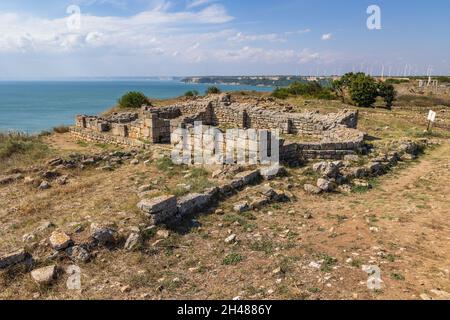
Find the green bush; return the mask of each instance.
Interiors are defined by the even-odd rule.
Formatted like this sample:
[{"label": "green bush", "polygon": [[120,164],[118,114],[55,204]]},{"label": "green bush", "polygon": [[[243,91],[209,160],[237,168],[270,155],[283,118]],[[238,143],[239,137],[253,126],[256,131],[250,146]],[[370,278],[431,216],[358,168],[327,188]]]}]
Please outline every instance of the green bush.
[{"label": "green bush", "polygon": [[199,96],[199,92],[196,90],[191,90],[193,91],[188,91],[183,95],[186,97],[194,97]]},{"label": "green bush", "polygon": [[279,99],[287,99],[289,97],[290,93],[288,88],[278,88],[273,91],[272,96]]},{"label": "green bush", "polygon": [[350,96],[352,100],[357,106],[362,107],[371,107],[375,102],[378,95],[378,87],[375,81],[372,77],[364,75],[358,75],[352,82],[349,89]]},{"label": "green bush", "polygon": [[208,88],[207,89],[205,93],[206,95],[213,94],[220,94],[221,92],[221,91],[218,87],[214,86],[212,86]]},{"label": "green bush", "polygon": [[393,86],[389,83],[377,82],[374,78],[363,73],[347,73],[338,80],[333,82],[332,87],[333,92],[344,101],[346,96],[348,95],[354,104],[361,107],[371,107],[375,102],[377,97],[381,97],[385,100],[387,108],[391,108],[396,95],[396,92]]},{"label": "green bush", "polygon": [[142,93],[133,91],[134,92],[129,92],[122,96],[118,101],[118,103],[121,108],[141,108],[141,106],[149,103],[149,99]]},{"label": "green bush", "polygon": [[305,83],[297,82],[292,83],[289,87],[285,88],[278,88],[273,91],[272,96],[276,98],[282,99],[286,99],[290,96],[302,96],[306,98],[325,99],[333,99],[334,97],[332,91],[328,88],[324,88],[319,82],[313,81],[315,82],[309,82]]}]

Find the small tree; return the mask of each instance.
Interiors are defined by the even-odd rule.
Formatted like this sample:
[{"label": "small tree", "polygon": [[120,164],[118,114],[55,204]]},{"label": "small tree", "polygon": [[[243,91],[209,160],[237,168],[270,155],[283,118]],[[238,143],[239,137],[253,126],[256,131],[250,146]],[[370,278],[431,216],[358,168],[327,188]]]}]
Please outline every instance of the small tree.
[{"label": "small tree", "polygon": [[205,93],[207,94],[205,95],[214,94],[220,94],[221,92],[221,91],[218,87],[214,86],[212,86],[208,88]]},{"label": "small tree", "polygon": [[383,98],[385,102],[388,109],[392,109],[393,102],[395,101],[396,96],[396,92],[394,86],[391,84],[383,82],[378,83],[378,95]]},{"label": "small tree", "polygon": [[118,101],[119,106],[122,108],[139,108],[143,105],[149,103],[149,100],[143,93],[139,92],[132,91],[127,93],[121,97]]},{"label": "small tree", "polygon": [[333,81],[332,85],[332,89],[334,93],[335,93],[337,97],[341,98],[342,102],[345,102],[345,97],[347,93],[348,90],[355,79],[357,79],[359,75],[360,76],[365,75],[362,73],[356,73],[356,74],[352,72],[353,73],[348,73],[342,76],[341,79]]},{"label": "small tree", "polygon": [[350,96],[352,100],[357,106],[362,107],[371,107],[375,102],[378,95],[378,88],[377,84],[373,78],[364,74],[358,74],[351,82],[349,90]]}]

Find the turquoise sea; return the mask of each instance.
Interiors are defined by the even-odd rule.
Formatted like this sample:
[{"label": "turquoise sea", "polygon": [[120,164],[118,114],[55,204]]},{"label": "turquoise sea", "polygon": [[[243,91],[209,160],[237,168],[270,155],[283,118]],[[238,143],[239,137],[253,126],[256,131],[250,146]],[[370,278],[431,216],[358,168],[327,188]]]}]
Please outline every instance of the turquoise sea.
[{"label": "turquoise sea", "polygon": [[[153,80],[99,80],[97,81],[18,81],[14,82],[6,81],[0,82],[0,131],[21,131],[29,133],[37,133],[44,130],[48,130],[59,125],[70,125],[74,123],[74,117],[78,114],[97,114],[115,105],[119,97],[129,91],[140,91],[152,98],[162,99],[180,96],[190,90],[197,90],[202,94],[209,85],[203,84],[186,84],[176,80],[165,81]],[[245,90],[270,91],[272,88],[262,87],[217,85],[224,91]]]}]

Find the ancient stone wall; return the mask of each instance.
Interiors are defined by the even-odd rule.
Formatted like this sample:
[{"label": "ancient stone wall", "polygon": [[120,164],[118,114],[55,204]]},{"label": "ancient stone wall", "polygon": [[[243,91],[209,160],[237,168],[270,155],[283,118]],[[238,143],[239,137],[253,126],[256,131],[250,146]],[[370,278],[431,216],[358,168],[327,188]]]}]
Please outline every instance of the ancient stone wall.
[{"label": "ancient stone wall", "polygon": [[81,140],[97,143],[102,143],[113,144],[128,147],[147,149],[151,146],[149,144],[141,141],[125,137],[115,136],[108,133],[102,132],[96,132],[88,129],[77,127],[71,127],[70,131],[72,135]]},{"label": "ancient stone wall", "polygon": [[279,134],[304,135],[314,136],[319,142],[295,143],[281,141],[280,146],[280,155],[281,159],[289,162],[299,158],[310,159],[342,159],[345,155],[352,154],[360,150],[364,142],[364,134],[356,129],[358,121],[358,112],[346,110],[337,113],[321,114],[317,112],[287,113],[275,110],[268,110],[249,103],[232,103],[229,96],[221,97],[214,99],[208,98],[198,98],[193,101],[160,108],[149,106],[144,106],[139,115],[133,113],[115,114],[109,118],[104,118],[88,116],[76,116],[76,128],[82,128],[82,132],[105,133],[101,135],[94,135],[96,139],[112,141],[116,139],[121,143],[129,144],[128,140],[145,141],[151,143],[171,143],[171,134],[178,128],[192,128],[195,122],[200,121],[205,125],[225,128],[279,130]]}]

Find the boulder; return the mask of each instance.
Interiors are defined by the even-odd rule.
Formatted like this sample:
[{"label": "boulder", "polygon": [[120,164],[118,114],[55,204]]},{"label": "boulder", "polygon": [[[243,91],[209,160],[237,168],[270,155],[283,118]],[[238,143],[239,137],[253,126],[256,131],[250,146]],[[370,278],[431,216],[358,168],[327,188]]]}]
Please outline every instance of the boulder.
[{"label": "boulder", "polygon": [[34,270],[31,272],[31,276],[35,282],[39,285],[46,285],[50,284],[56,279],[57,273],[57,269],[55,265],[51,265],[46,267]]},{"label": "boulder", "polygon": [[14,265],[25,261],[28,255],[26,251],[23,249],[21,249],[14,252],[5,255],[0,257],[0,269],[4,269]]},{"label": "boulder", "polygon": [[65,233],[63,232],[58,231],[54,231],[51,235],[49,239],[50,244],[53,249],[58,251],[63,250],[70,246],[72,242],[71,238]]}]

